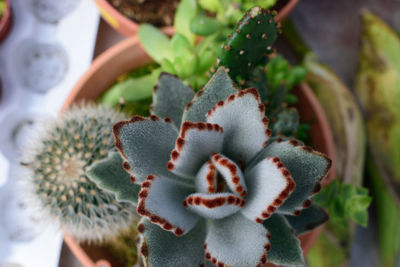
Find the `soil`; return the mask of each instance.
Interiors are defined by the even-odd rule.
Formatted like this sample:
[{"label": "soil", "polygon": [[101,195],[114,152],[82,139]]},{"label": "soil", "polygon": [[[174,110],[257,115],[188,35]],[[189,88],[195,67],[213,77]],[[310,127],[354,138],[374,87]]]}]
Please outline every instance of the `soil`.
[{"label": "soil", "polygon": [[109,3],[116,8],[116,9],[127,17],[136,22],[141,23],[145,22],[150,23],[158,27],[167,26],[171,26],[173,22],[175,11],[180,0],[108,0]]}]

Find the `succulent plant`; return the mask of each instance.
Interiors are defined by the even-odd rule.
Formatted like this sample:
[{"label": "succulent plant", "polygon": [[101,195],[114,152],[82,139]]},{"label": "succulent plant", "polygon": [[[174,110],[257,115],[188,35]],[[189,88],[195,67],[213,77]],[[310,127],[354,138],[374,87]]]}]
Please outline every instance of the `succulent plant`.
[{"label": "succulent plant", "polygon": [[[117,147],[122,157],[111,157],[90,167],[89,176],[107,190],[115,191],[121,200],[125,200],[137,205],[137,213],[143,217],[138,226],[140,240],[139,250],[146,266],[203,266],[210,263],[219,266],[258,266],[268,261],[277,264],[297,265],[303,263],[302,251],[297,236],[316,227],[327,220],[327,214],[320,208],[312,203],[311,197],[321,189],[321,180],[327,175],[332,162],[323,154],[315,151],[294,139],[285,141],[278,139],[271,143],[267,142],[272,132],[268,128],[268,119],[264,114],[265,108],[256,89],[237,90],[225,69],[221,67],[202,90],[191,99],[194,92],[177,78],[167,74],[162,74],[153,96],[153,115],[148,118],[136,116],[129,120],[116,123],[113,128]],[[130,175],[120,174],[125,169]],[[114,172],[108,172],[113,165]]]},{"label": "succulent plant", "polygon": [[220,54],[218,65],[223,66],[227,68],[232,79],[248,79],[253,72],[254,68],[259,65],[265,65],[268,59],[268,57],[273,51],[272,46],[278,35],[278,30],[277,25],[274,19],[275,14],[260,7],[252,7],[238,23],[236,29],[229,37],[228,41],[223,46],[225,53]]},{"label": "succulent plant", "polygon": [[101,189],[87,177],[86,172],[88,166],[95,162],[107,157],[108,153],[114,148],[114,143],[112,131],[112,126],[115,122],[124,118],[124,116],[110,109],[87,104],[80,106],[75,106],[52,121],[39,130],[36,138],[32,141],[32,145],[25,152],[23,156],[23,164],[30,175],[28,182],[33,197],[38,203],[41,210],[45,214],[58,220],[62,229],[66,231],[80,241],[99,242],[105,240],[131,225],[135,216],[135,208],[131,203],[118,202],[114,194]]}]

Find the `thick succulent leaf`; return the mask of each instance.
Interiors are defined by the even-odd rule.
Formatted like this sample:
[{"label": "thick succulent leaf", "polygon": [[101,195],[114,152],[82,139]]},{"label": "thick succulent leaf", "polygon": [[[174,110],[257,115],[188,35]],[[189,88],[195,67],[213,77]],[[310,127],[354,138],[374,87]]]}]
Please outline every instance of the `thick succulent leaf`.
[{"label": "thick succulent leaf", "polygon": [[262,225],[249,220],[238,212],[237,214],[223,219],[211,221],[207,236],[205,245],[206,254],[206,258],[216,266],[221,266],[250,267],[266,262],[266,252],[269,246],[268,231]]},{"label": "thick succulent leaf", "polygon": [[171,151],[174,147],[175,141],[178,134],[177,131],[171,122],[167,122],[159,119],[155,116],[148,118],[136,116],[129,120],[116,123],[113,128],[114,134],[116,141],[116,146],[127,163],[123,165],[129,173],[135,177],[135,179],[141,182],[145,180],[147,176],[151,174],[170,175],[166,167],[170,156]]},{"label": "thick succulent leaf", "polygon": [[195,179],[196,192],[205,193],[215,193],[217,189],[217,173],[215,165],[214,165],[210,160],[203,164],[203,165],[198,172]]},{"label": "thick succulent leaf", "polygon": [[251,220],[261,223],[272,215],[284,202],[295,189],[296,185],[288,170],[285,168],[283,163],[277,158],[267,157],[256,165],[250,169],[246,170],[245,175],[249,193],[246,199],[247,203],[241,211],[244,216]]},{"label": "thick succulent leaf", "polygon": [[137,211],[141,216],[145,216],[152,222],[161,226],[164,230],[173,232],[175,235],[179,236],[184,234],[191,230],[195,225],[199,218],[197,215],[189,211],[184,207],[183,202],[186,197],[193,192],[193,188],[182,184],[166,177],[153,175],[149,175],[144,183],[142,183],[142,188],[139,194],[139,202],[137,206]]},{"label": "thick succulent leaf", "polygon": [[271,250],[267,253],[268,261],[273,263],[277,265],[304,265],[303,255],[299,239],[295,235],[292,229],[289,224],[283,216],[278,214],[274,214],[267,220],[265,220],[263,224],[270,234]]},{"label": "thick succulent leaf", "polygon": [[219,68],[207,84],[196,94],[194,99],[186,107],[185,111],[183,115],[183,121],[189,121],[196,122],[201,121],[205,122],[207,112],[216,104],[220,101],[225,99],[232,94],[238,93],[235,86],[224,68]]},{"label": "thick succulent leaf", "polygon": [[194,92],[191,88],[187,86],[177,77],[166,73],[162,73],[159,78],[158,84],[154,87],[153,96],[152,113],[163,118],[171,118],[178,129],[180,126],[183,113],[185,106],[192,100],[194,96]]},{"label": "thick succulent leaf", "polygon": [[249,168],[263,159],[267,157],[278,157],[284,165],[290,172],[296,184],[296,189],[279,209],[279,212],[290,215],[294,214],[299,215],[309,197],[318,192],[321,188],[321,180],[326,177],[331,166],[331,160],[329,159],[323,154],[313,150],[309,147],[301,145],[297,140],[283,141],[279,139],[278,140],[270,144],[261,151],[252,161]]},{"label": "thick succulent leaf", "polygon": [[219,173],[221,174],[230,190],[240,196],[245,197],[247,194],[247,185],[246,187],[244,176],[239,166],[228,158],[220,154],[215,153],[211,158],[212,162],[216,167]]},{"label": "thick succulent leaf", "polygon": [[190,30],[190,23],[192,19],[196,16],[197,12],[197,4],[195,0],[182,0],[178,6],[175,13],[174,20],[174,25],[176,32],[183,35],[189,40],[191,44],[194,44],[195,42],[196,37],[194,33]]},{"label": "thick succulent leaf", "polygon": [[291,216],[289,215],[285,216],[287,220],[291,226],[295,231],[297,235],[300,235],[309,231],[310,231],[326,222],[329,218],[328,214],[321,208],[318,206],[314,204],[312,204],[309,208],[305,209],[302,211],[301,215],[297,216]]},{"label": "thick succulent leaf", "polygon": [[143,218],[138,225],[138,231],[141,238],[141,242],[139,246],[139,251],[146,266],[159,267],[166,267],[170,266],[177,267],[200,266],[205,262],[204,255],[203,245],[206,233],[206,224],[204,220],[200,220],[194,228],[187,234],[179,237],[169,232],[165,231],[144,218]]},{"label": "thick succulent leaf", "polygon": [[267,141],[270,133],[268,129],[268,119],[264,114],[265,108],[260,99],[257,89],[251,88],[230,96],[224,101],[219,102],[207,113],[207,122],[218,124],[224,128],[224,136],[223,153],[236,162],[240,162],[247,163],[263,148]]},{"label": "thick succulent leaf", "polygon": [[219,125],[200,122],[196,123],[188,122],[184,122],[182,125],[179,137],[176,141],[175,149],[171,153],[171,159],[168,163],[168,170],[183,177],[190,178],[190,177],[194,178],[204,163],[209,160],[211,153],[218,152],[221,150],[223,141],[223,130]]},{"label": "thick succulent leaf", "polygon": [[101,188],[116,194],[117,200],[131,203],[135,206],[137,204],[138,196],[141,186],[134,181],[131,177],[128,172],[127,173],[123,167],[123,159],[117,151],[114,151],[109,153],[107,158],[101,160],[96,162],[89,167],[87,174],[89,178],[93,181]]},{"label": "thick succulent leaf", "polygon": [[230,193],[219,193],[213,194],[199,193],[195,193],[190,195],[183,201],[183,205],[193,212],[201,216],[202,217],[214,219],[220,219],[231,215],[235,213],[241,209],[245,204],[245,200]]},{"label": "thick succulent leaf", "polygon": [[161,63],[163,59],[173,60],[174,56],[170,41],[168,37],[157,28],[155,26],[148,24],[141,24],[138,33],[140,41],[145,50],[157,63]]}]

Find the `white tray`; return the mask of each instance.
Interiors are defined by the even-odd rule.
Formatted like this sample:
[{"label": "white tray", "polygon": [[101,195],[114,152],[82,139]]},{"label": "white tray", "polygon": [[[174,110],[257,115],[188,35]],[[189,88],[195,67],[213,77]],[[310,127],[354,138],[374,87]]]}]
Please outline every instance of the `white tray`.
[{"label": "white tray", "polygon": [[[16,135],[15,143],[13,137],[17,125],[22,121],[36,121],[49,116],[53,116],[57,113],[73,86],[90,65],[94,51],[99,19],[99,14],[93,0],[12,0],[13,24],[10,34],[0,45],[0,74],[3,88],[0,103],[0,258],[0,267],[6,264],[17,264],[30,267],[53,267],[58,265],[62,241],[62,235],[56,224],[45,223],[36,213],[29,212],[29,203],[20,189],[20,182],[24,179],[18,162],[19,152],[23,147],[24,139],[29,138],[29,123]],[[51,9],[52,5],[60,9],[58,13]],[[40,14],[34,14],[35,7],[41,6],[38,10]],[[32,47],[37,47],[36,51],[31,51]],[[44,13],[44,4],[48,7]],[[30,75],[21,75],[25,72]],[[53,20],[58,17],[58,21]]]}]

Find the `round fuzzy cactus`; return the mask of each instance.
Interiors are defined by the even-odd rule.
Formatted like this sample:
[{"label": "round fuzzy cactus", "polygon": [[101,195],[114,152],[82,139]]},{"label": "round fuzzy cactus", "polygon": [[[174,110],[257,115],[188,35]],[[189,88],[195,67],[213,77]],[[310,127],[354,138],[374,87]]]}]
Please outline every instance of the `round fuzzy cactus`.
[{"label": "round fuzzy cactus", "polygon": [[23,164],[30,173],[29,182],[34,197],[38,202],[41,209],[51,217],[58,219],[60,226],[79,241],[99,242],[115,235],[120,231],[129,227],[133,221],[135,214],[134,207],[130,204],[117,201],[115,195],[100,188],[86,176],[86,171],[89,165],[106,157],[108,153],[114,146],[112,130],[112,125],[117,121],[124,118],[124,116],[110,109],[91,105],[83,105],[74,107],[40,129],[29,148],[24,152]]}]

